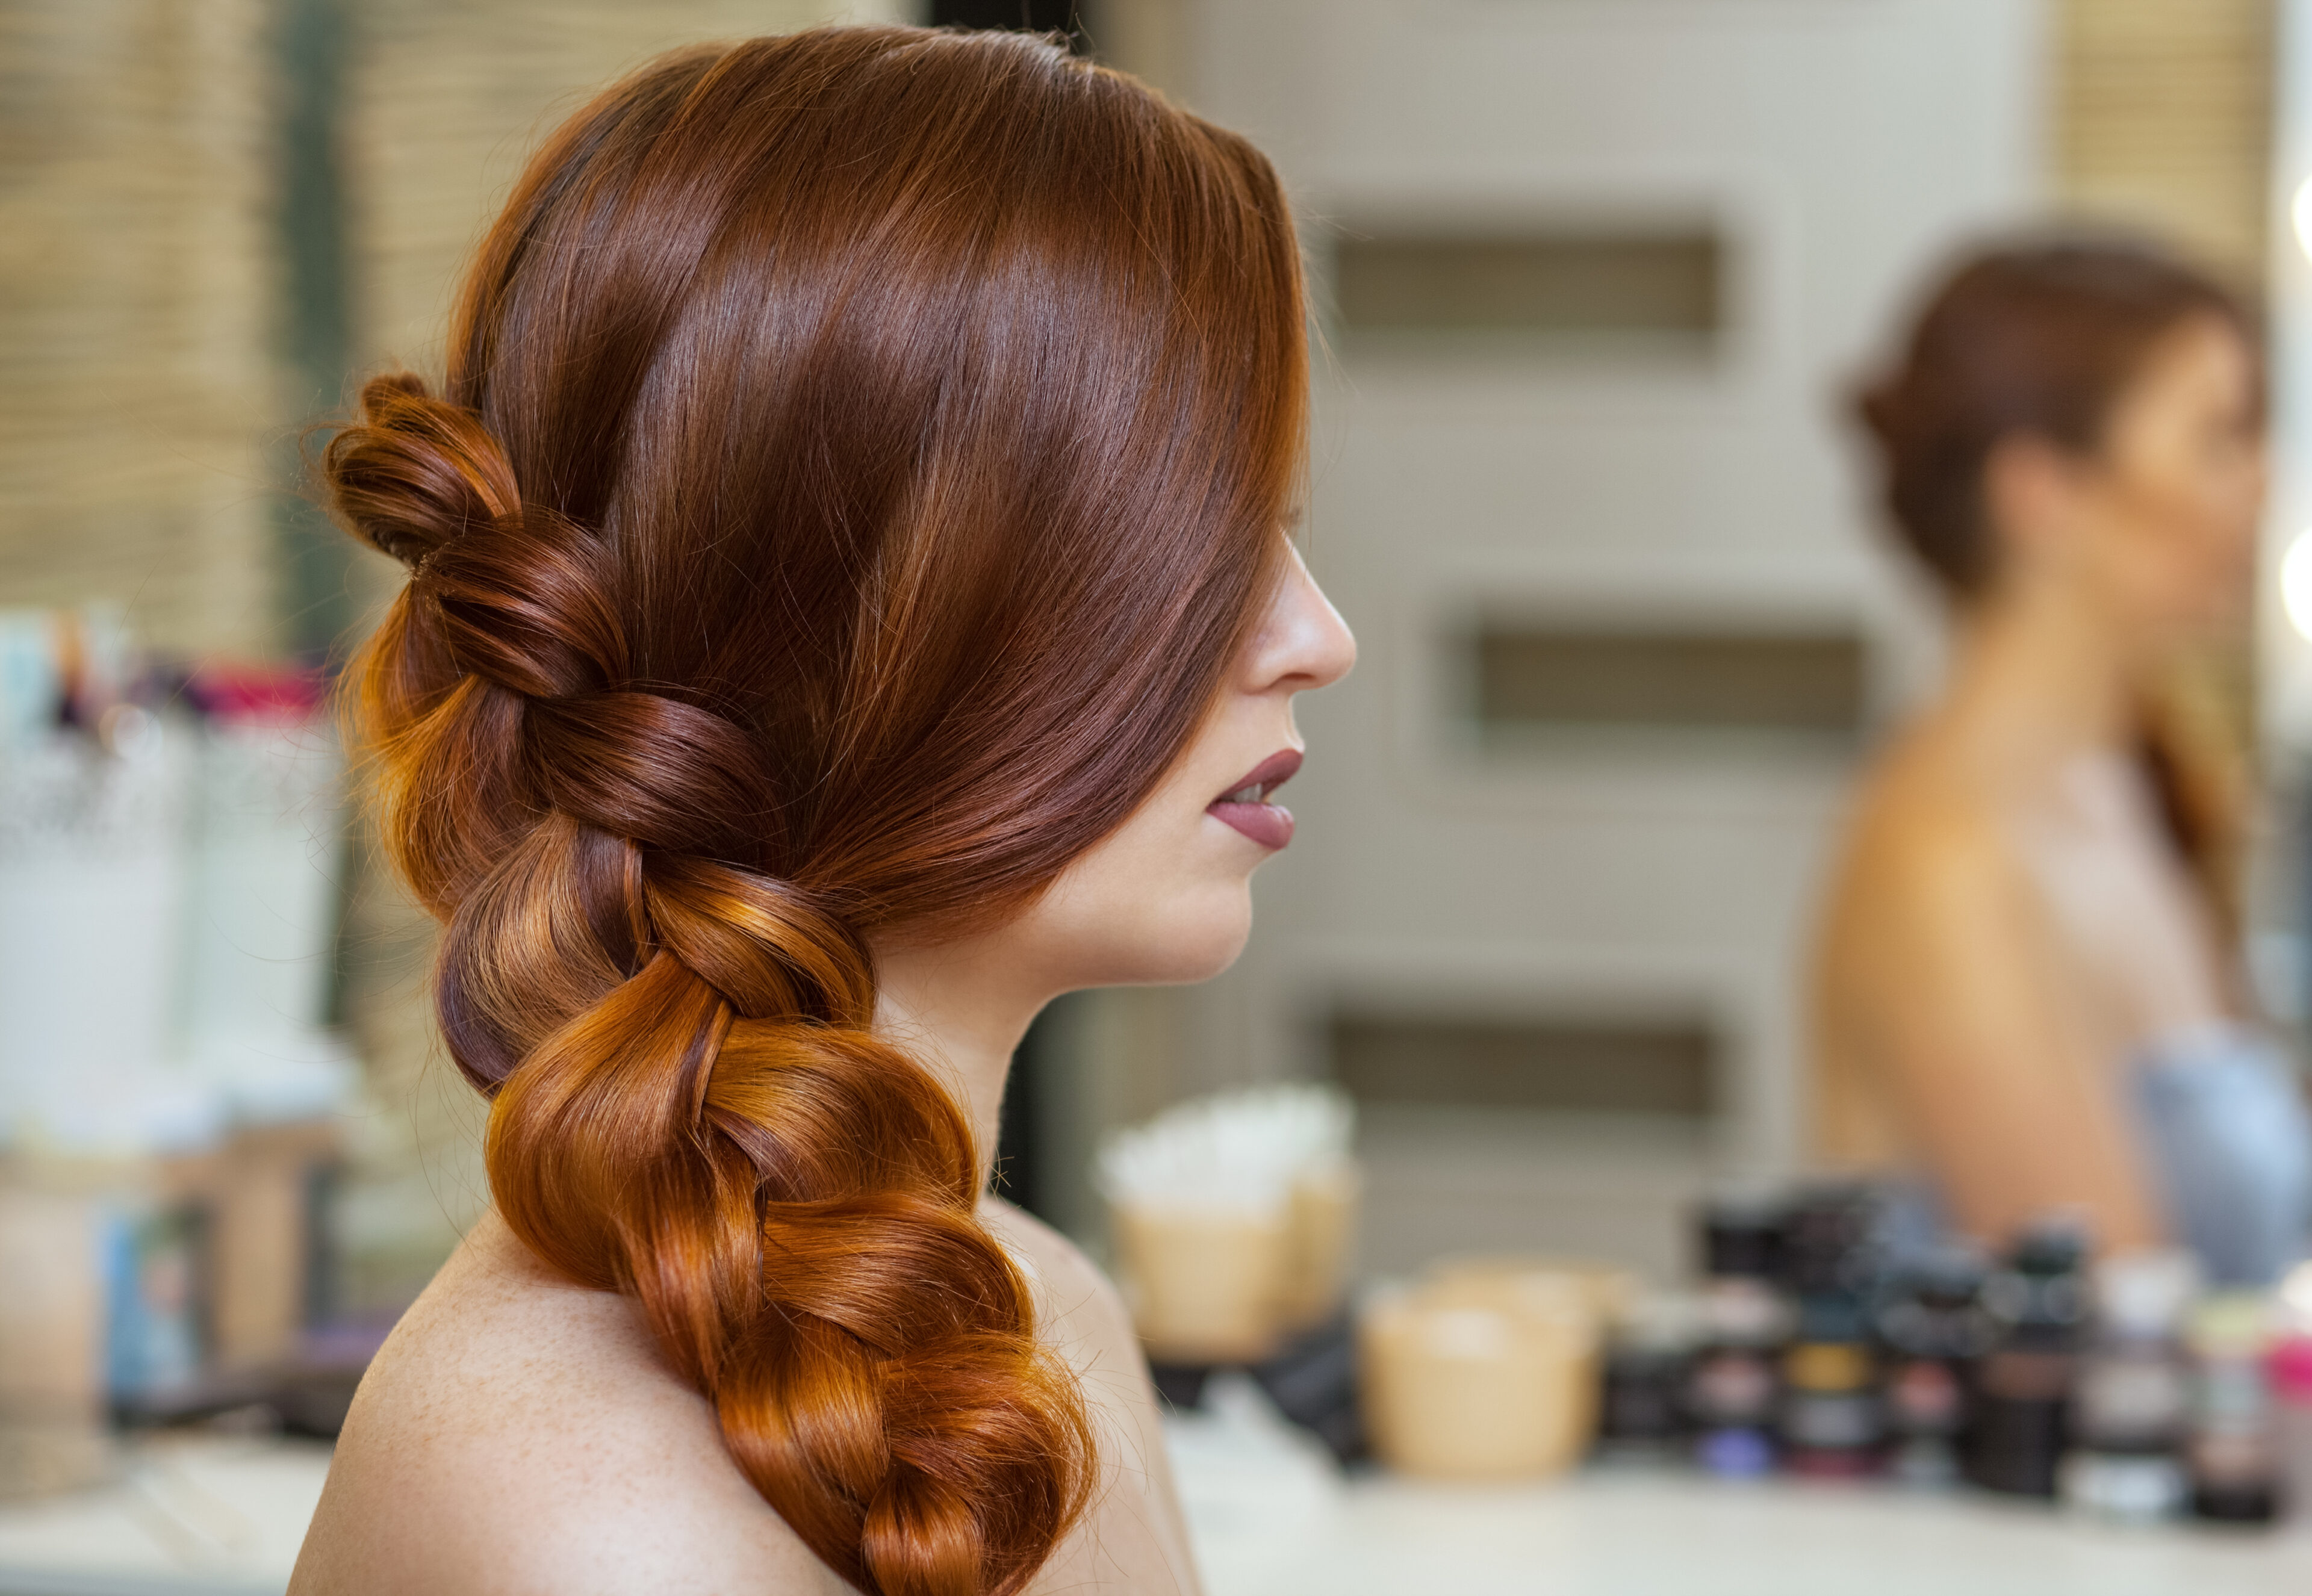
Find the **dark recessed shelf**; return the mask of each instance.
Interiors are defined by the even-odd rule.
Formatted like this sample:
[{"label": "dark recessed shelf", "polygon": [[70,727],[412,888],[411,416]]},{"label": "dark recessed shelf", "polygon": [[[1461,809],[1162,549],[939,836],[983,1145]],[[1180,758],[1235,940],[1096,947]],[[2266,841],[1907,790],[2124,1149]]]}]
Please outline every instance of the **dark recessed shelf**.
[{"label": "dark recessed shelf", "polygon": [[1615,738],[1686,739],[1699,747],[1752,740],[1848,746],[1862,733],[1868,713],[1868,651],[1864,639],[1852,629],[1715,630],[1702,627],[1616,627],[1484,618],[1457,638],[1467,714],[1487,748],[1511,749],[1555,739],[1601,743]]},{"label": "dark recessed shelf", "polygon": [[1328,1037],[1334,1076],[1360,1102],[1645,1116],[1688,1121],[1707,1120],[1717,1111],[1717,1039],[1709,1025],[1685,1020],[1511,1022],[1351,1013],[1333,1016]]},{"label": "dark recessed shelf", "polygon": [[1727,321],[1726,250],[1716,232],[1688,226],[1649,231],[1582,229],[1476,232],[1373,231],[1341,237],[1334,252],[1332,291],[1339,326],[1353,347],[1481,351],[1506,354],[1656,351],[1703,356],[1714,351]]}]

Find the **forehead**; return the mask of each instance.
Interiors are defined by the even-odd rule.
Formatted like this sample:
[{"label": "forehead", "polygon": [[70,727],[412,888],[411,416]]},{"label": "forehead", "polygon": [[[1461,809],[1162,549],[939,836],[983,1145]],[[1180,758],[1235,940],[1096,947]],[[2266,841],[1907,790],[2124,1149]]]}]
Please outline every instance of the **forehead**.
[{"label": "forehead", "polygon": [[2122,402],[2142,406],[2234,399],[2244,394],[2254,376],[2255,358],[2245,337],[2231,321],[2211,311],[2189,316],[2153,343],[2134,381],[2130,383]]},{"label": "forehead", "polygon": [[2261,401],[2261,373],[2257,355],[2239,329],[2227,319],[2211,312],[2192,315],[2157,339],[2109,412],[2104,434],[2106,443],[2124,452],[2216,420],[2225,425],[2252,424]]}]

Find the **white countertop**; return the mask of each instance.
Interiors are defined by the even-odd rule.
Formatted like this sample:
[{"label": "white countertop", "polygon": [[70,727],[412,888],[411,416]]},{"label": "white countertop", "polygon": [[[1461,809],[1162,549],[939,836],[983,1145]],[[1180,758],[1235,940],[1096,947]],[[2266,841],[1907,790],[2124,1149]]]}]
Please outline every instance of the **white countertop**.
[{"label": "white countertop", "polygon": [[1554,1482],[1496,1486],[1425,1485],[1378,1474],[1343,1478],[1303,1440],[1245,1398],[1249,1390],[1206,1399],[1219,1412],[1172,1421],[1173,1452],[1210,1596],[2259,1596],[2312,1592],[2312,1532],[2174,1525],[2131,1527],[2086,1521],[2047,1505],[1960,1494],[1921,1493],[1877,1483],[1723,1482],[1685,1472],[1588,1469]]},{"label": "white countertop", "polygon": [[124,1447],[119,1477],[105,1487],[40,1501],[0,1504],[0,1596],[282,1596],[326,1475],[330,1449],[319,1443],[187,1436],[155,1439]]},{"label": "white countertop", "polygon": [[1777,1482],[1750,1486],[1719,1486],[1694,1478],[1585,1473],[1552,1486],[1475,1491],[1379,1479],[1352,1483],[1331,1509],[1301,1521],[1287,1533],[1198,1533],[1209,1596],[1397,1596],[1432,1592],[1474,1596],[2297,1596],[2312,1588],[2312,1536],[2162,1528],[2135,1530],[2078,1522],[2047,1509],[1902,1495],[1873,1486],[1831,1492]]},{"label": "white countertop", "polygon": [[[2312,1534],[2171,1528],[2132,1530],[2080,1521],[2047,1508],[1867,1486],[1716,1483],[1689,1475],[1590,1470],[1554,1483],[1484,1488],[1424,1486],[1377,1475],[1344,1479],[1296,1434],[1223,1394],[1218,1413],[1175,1422],[1173,1449],[1211,1596],[2297,1596],[2312,1589]],[[121,1480],[103,1489],[42,1503],[0,1505],[0,1596],[280,1596],[327,1469],[328,1449],[310,1443],[188,1437],[138,1446]]]}]

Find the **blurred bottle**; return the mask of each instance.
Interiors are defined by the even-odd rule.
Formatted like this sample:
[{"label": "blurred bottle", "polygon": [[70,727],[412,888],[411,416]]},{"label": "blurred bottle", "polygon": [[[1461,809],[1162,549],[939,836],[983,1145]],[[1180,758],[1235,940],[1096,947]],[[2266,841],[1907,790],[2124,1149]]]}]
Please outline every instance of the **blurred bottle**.
[{"label": "blurred bottle", "polygon": [[2272,1340],[2268,1304],[2258,1293],[2235,1292],[2216,1294],[2198,1303],[2186,1326],[2186,1345],[2193,1364],[2188,1463],[2193,1512],[2202,1519],[2231,1522],[2267,1522],[2275,1515],[2276,1494],[2273,1403],[2264,1364]]},{"label": "blurred bottle", "polygon": [[1782,1362],[1784,1391],[1779,1416],[1787,1465],[1793,1472],[1849,1478],[1877,1471],[1884,1422],[1877,1364],[1871,1342],[1869,1305],[1880,1273],[1876,1241],[1877,1203],[1867,1187],[1818,1187],[1802,1196],[1788,1215],[1783,1232],[1783,1277],[1796,1305],[1796,1333]]},{"label": "blurred bottle", "polygon": [[1095,1178],[1109,1203],[1117,1262],[1138,1332],[1152,1361],[1175,1366],[1180,1390],[1193,1389],[1197,1369],[1218,1364],[1257,1364],[1324,1324],[1344,1300],[1353,1253],[1359,1181],[1353,1154],[1353,1109],[1347,1097],[1334,1089],[1296,1085],[1252,1089],[1187,1101],[1102,1142]]},{"label": "blurred bottle", "polygon": [[1983,1361],[1962,1453],[1966,1478],[1984,1489],[2007,1494],[2052,1498],[2066,1440],[2070,1399],[2089,1303],[2084,1268],[2087,1249],[2083,1223],[2073,1215],[2049,1215],[2027,1226],[2010,1250],[2004,1265],[1986,1280],[1982,1299],[1999,1327],[1994,1345]]},{"label": "blurred bottle", "polygon": [[1891,1448],[1887,1468],[1894,1478],[1906,1484],[1933,1486],[1953,1484],[1960,1478],[1959,1441],[1966,1421],[1976,1364],[1992,1344],[1995,1328],[1978,1300],[1986,1273],[1984,1258],[1972,1247],[1950,1244],[1925,1253],[1905,1267],[1878,1306],[1875,1327],[1886,1355],[1884,1412]]},{"label": "blurred bottle", "polygon": [[193,741],[185,730],[131,706],[116,706],[112,745],[74,732],[48,730],[0,759],[0,1137],[19,1144],[46,1137],[70,1144],[87,1140],[118,1112],[116,1102],[180,1071],[175,1012],[184,906],[186,793]]},{"label": "blurred bottle", "polygon": [[13,1296],[0,1310],[0,1490],[47,1488],[74,1477],[92,1416],[165,1416],[197,1406],[223,1365],[265,1365],[291,1355],[328,1283],[318,1180],[335,1157],[334,1113],[352,1074],[349,1055],[323,1025],[334,939],[339,764],[315,676],[265,668],[201,676],[218,696],[144,667],[118,609],[77,611],[0,612],[0,1274]]},{"label": "blurred bottle", "polygon": [[324,1118],[344,1106],[355,1072],[346,1044],[327,1024],[345,844],[343,759],[326,711],[326,681],[316,672],[294,667],[212,664],[193,672],[180,697],[201,713],[191,767],[187,888],[181,973],[183,1047],[193,1072],[224,1094],[237,1122],[275,1126]]},{"label": "blurred bottle", "polygon": [[52,612],[37,609],[0,609],[0,760],[12,759],[23,749],[47,737],[65,718],[66,690],[62,674],[62,628]]},{"label": "blurred bottle", "polygon": [[1690,1295],[1657,1293],[1638,1296],[1615,1322],[1607,1356],[1601,1405],[1599,1456],[1604,1461],[1647,1464],[1669,1462],[1680,1455],[1686,1434],[1686,1396],[1703,1324],[1700,1299]]},{"label": "blurred bottle", "polygon": [[1591,1282],[1578,1275],[1545,1270],[1469,1271],[1435,1275],[1410,1286],[1374,1291],[1362,1304],[1358,1328],[1362,1406],[1374,1451],[1386,1466],[1416,1477],[1476,1480],[1551,1474],[1575,1464],[1592,1444],[1597,1419],[1600,1329]]},{"label": "blurred bottle", "polygon": [[1694,1427],[1693,1457],[1706,1472],[1744,1478],[1769,1472],[1777,1461],[1773,1433],[1781,1393],[1777,1361],[1791,1329],[1789,1309],[1777,1286],[1786,1206],[1775,1199],[1747,1194],[1721,1197],[1709,1205],[1703,1216],[1705,1276],[1701,1300],[1702,1346],[1688,1374],[1685,1407]]},{"label": "blurred bottle", "polygon": [[2278,1511],[2290,1524],[2312,1523],[2312,1262],[2298,1266],[2283,1281],[2278,1293],[2275,1331],[2265,1360],[2273,1407]]},{"label": "blurred bottle", "polygon": [[13,1161],[0,1161],[0,1276],[8,1283],[4,1303],[0,1303],[0,1499],[81,1487],[102,1477],[110,1461],[106,1434],[108,1366],[108,1285],[101,1267],[107,1214],[85,1195],[29,1179]]},{"label": "blurred bottle", "polygon": [[0,1496],[39,1494],[85,1486],[104,1471],[110,1455],[103,1427],[115,1415],[194,1389],[208,1362],[212,1274],[207,1190],[219,1119],[153,1082],[108,1093],[68,1126],[46,1127],[39,1145],[0,1149]]},{"label": "blurred bottle", "polygon": [[353,1096],[357,1073],[346,1040],[327,1023],[345,840],[342,756],[326,712],[326,682],[318,673],[293,666],[206,664],[189,675],[179,697],[200,713],[192,770],[180,1015],[187,1069],[224,1101],[234,1127],[213,1187],[213,1288],[207,1316],[218,1363],[243,1368],[276,1364],[295,1351],[301,1334],[328,1310],[327,1195],[341,1152],[335,1115]]},{"label": "blurred bottle", "polygon": [[2179,1248],[2126,1252],[2100,1259],[2093,1270],[2094,1315],[2092,1336],[2080,1360],[2071,1420],[2073,1444],[2060,1470],[2061,1495],[2073,1506],[2121,1520],[2142,1521],[2175,1517],[2187,1505],[2190,1493],[2185,1457],[2190,1407],[2189,1368],[2183,1337],[2186,1317],[2199,1291],[2199,1271],[2194,1254]]}]

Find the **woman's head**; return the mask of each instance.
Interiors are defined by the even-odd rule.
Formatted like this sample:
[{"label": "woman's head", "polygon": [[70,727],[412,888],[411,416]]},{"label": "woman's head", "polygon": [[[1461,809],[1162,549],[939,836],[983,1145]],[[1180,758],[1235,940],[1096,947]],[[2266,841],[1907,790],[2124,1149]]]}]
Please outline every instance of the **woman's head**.
[{"label": "woman's head", "polygon": [[[739,1464],[818,1553],[854,1582],[883,1591],[1014,1589],[1047,1550],[1084,1487],[1082,1410],[1034,1343],[1020,1281],[970,1216],[978,1164],[953,1104],[872,1027],[875,946],[946,941],[1015,924],[1168,805],[1163,794],[1286,695],[1248,686],[1267,618],[1310,614],[1284,529],[1301,461],[1306,368],[1298,252],[1275,176],[1251,146],[1045,44],[1014,36],[828,30],[670,57],[603,94],[539,152],[477,255],[451,336],[446,395],[382,379],[328,452],[333,492],[356,532],[412,563],[413,580],[357,663],[355,715],[376,758],[388,846],[421,898],[448,923],[437,995],[452,1056],[495,1101],[488,1148],[494,1195],[523,1241],[573,1278],[638,1294],[670,1357],[715,1399]],[[1150,916],[1143,978],[1212,960],[1215,870],[1248,876],[1259,851],[1205,835],[1180,873],[1178,912]]]},{"label": "woman's head", "polygon": [[[829,896],[860,933],[981,925],[1023,901],[1128,814],[1187,744],[1286,562],[1285,514],[1301,459],[1304,359],[1297,252],[1273,174],[1250,147],[1030,39],[855,30],[762,41],[663,62],[578,115],[534,161],[474,267],[450,350],[449,402],[472,414],[502,452],[511,481],[412,499],[390,446],[343,450],[338,495],[363,530],[426,562],[397,628],[429,621],[449,653],[412,651],[392,688],[407,699],[473,680],[551,711],[517,741],[556,744],[499,773],[512,801],[492,820],[518,830],[552,803],[554,771],[591,765],[562,706],[624,710],[657,760],[712,759],[684,709],[729,723],[746,746],[718,779],[745,802],[715,816],[716,837],[655,829],[658,807],[638,791],[614,820],[644,846],[705,852]],[[494,669],[541,602],[558,605],[547,676]],[[495,837],[455,849],[461,880],[495,861]],[[461,536],[461,528],[516,503],[504,536]]]},{"label": "woman's head", "polygon": [[2247,315],[2238,301],[2209,277],[2146,245],[2068,241],[1991,249],[1961,264],[1931,295],[1896,365],[1863,394],[1858,406],[1883,459],[1885,500],[1896,531],[1948,592],[1969,605],[2019,581],[2045,578],[2086,587],[2124,624],[2160,635],[2201,628],[2237,615],[2246,595],[2263,488],[2261,370]]}]

